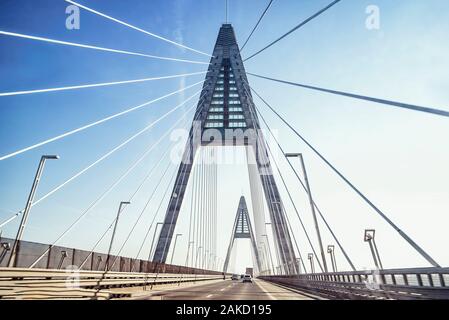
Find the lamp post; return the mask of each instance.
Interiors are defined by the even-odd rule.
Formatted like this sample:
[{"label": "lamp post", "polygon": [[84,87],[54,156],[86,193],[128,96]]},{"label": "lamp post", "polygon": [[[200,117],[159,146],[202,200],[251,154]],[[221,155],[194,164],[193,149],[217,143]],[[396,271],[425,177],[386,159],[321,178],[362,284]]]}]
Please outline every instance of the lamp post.
[{"label": "lamp post", "polygon": [[172,264],[175,251],[178,237],[183,235],[181,234],[176,234],[175,239],[174,245],[170,261],[170,264]]},{"label": "lamp post", "polygon": [[328,244],[327,251],[330,255],[333,271],[333,272],[337,272],[337,266],[335,258],[335,246],[333,245],[329,245]]},{"label": "lamp post", "polygon": [[193,247],[194,241],[189,241],[188,244],[188,248],[185,262],[185,266],[188,267],[189,265],[189,261],[190,251],[191,245],[193,250]]},{"label": "lamp post", "polygon": [[202,258],[203,260],[201,266],[202,264],[202,269],[205,269],[207,266],[207,258],[209,251],[210,250],[205,250]]},{"label": "lamp post", "polygon": [[214,254],[211,252],[209,256],[209,261],[208,265],[209,264],[208,268],[209,270],[213,270],[213,258]]},{"label": "lamp post", "polygon": [[299,274],[303,273],[302,272],[301,265],[301,258],[297,258],[296,261],[297,259],[298,273]]},{"label": "lamp post", "polygon": [[[264,271],[266,271],[266,261],[264,251],[262,247],[262,245],[258,246],[257,246],[256,250],[257,249],[259,253],[259,257],[260,265],[258,267],[260,268],[259,272],[263,274]],[[261,244],[264,242],[260,242]]]},{"label": "lamp post", "polygon": [[267,248],[268,244],[267,244],[263,241],[261,241],[261,242],[263,249],[264,258],[266,267],[268,272],[271,274],[272,271],[270,265],[269,257],[269,253]]},{"label": "lamp post", "polygon": [[106,261],[105,266],[105,271],[108,271],[110,256],[116,231],[118,225],[119,219],[122,209],[123,206],[126,205],[130,204],[130,202],[122,202],[124,201],[120,202],[119,208],[117,212],[117,216],[116,217],[113,231],[109,247]]},{"label": "lamp post", "polygon": [[[99,271],[100,263],[102,262],[103,258],[100,256],[98,256],[97,259],[97,264],[95,270]],[[93,260],[93,257],[92,258]]]},{"label": "lamp post", "polygon": [[286,158],[295,157],[299,158],[304,178],[304,180],[308,195],[310,205],[314,223],[315,227],[321,255],[322,260],[325,273],[326,272],[328,272],[325,254],[324,252],[318,221],[316,215],[313,198],[312,199],[312,194],[310,186],[304,161],[303,156],[301,153],[286,153],[285,156]]},{"label": "lamp post", "polygon": [[308,259],[310,262],[311,269],[311,273],[313,274],[315,273],[314,264],[314,260],[313,262],[314,256],[314,254],[313,253],[309,253],[308,255]]},{"label": "lamp post", "polygon": [[2,253],[0,255],[0,263],[1,263],[9,250],[11,249],[10,244],[9,242],[3,242],[2,244],[1,242]]},{"label": "lamp post", "polygon": [[379,254],[376,243],[375,242],[375,230],[373,229],[366,229],[365,232],[364,237],[364,241],[369,243],[370,248],[373,258],[375,265],[377,269],[383,269],[382,263]]},{"label": "lamp post", "polygon": [[17,251],[19,244],[22,239],[25,227],[29,216],[30,210],[32,206],[35,194],[41,178],[45,164],[46,160],[56,160],[60,157],[56,155],[43,155],[40,160],[38,167],[27,202],[25,207],[20,225],[16,236],[14,242],[9,259],[8,263],[8,267],[15,267],[16,263],[17,255]]},{"label": "lamp post", "polygon": [[266,234],[264,234],[261,236],[266,238],[266,239],[268,250],[270,260],[271,264],[271,271],[272,269],[273,273],[275,273],[275,269],[273,261],[272,253],[271,252],[271,248],[269,242],[268,235]]},{"label": "lamp post", "polygon": [[62,252],[61,250],[61,258],[57,268],[58,270],[61,269],[62,266],[65,259],[66,258],[68,257],[67,251],[63,250]]},{"label": "lamp post", "polygon": [[214,255],[213,270],[217,270],[217,262],[218,258],[217,260],[218,257],[215,255]]},{"label": "lamp post", "polygon": [[163,223],[162,222],[158,222],[155,227],[155,229],[152,240],[150,248],[149,257],[148,255],[148,260],[150,260],[152,255],[154,242],[157,231],[159,225],[163,225]]},{"label": "lamp post", "polygon": [[195,264],[195,268],[197,268],[198,258],[200,250],[201,248],[202,250],[202,246],[199,246],[197,249],[196,253]]}]

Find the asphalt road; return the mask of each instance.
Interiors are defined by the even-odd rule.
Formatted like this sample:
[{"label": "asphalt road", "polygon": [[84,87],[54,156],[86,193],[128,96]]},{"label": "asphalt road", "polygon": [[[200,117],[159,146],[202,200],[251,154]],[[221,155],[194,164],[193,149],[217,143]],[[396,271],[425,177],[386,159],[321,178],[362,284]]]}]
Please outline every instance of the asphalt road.
[{"label": "asphalt road", "polygon": [[156,300],[310,300],[312,298],[276,285],[260,280],[254,279],[252,283],[243,283],[240,281],[224,280],[203,285],[199,285],[188,287],[181,287],[177,289],[157,292],[150,296],[142,297],[139,299]]}]

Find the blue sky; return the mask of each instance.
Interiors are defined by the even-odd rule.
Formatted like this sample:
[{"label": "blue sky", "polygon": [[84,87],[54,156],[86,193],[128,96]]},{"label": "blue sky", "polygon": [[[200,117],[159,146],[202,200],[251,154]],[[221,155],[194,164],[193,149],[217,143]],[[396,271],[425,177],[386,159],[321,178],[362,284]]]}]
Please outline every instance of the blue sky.
[{"label": "blue sky", "polygon": [[[449,256],[446,250],[449,196],[448,145],[449,128],[447,119],[303,90],[249,77],[251,84],[383,209],[442,264],[449,265]],[[345,0],[309,24],[245,64],[248,71],[299,82],[448,110],[449,106],[449,57],[447,35],[449,28],[449,4],[444,0],[411,1],[407,0],[386,1]],[[205,66],[174,62],[168,62],[0,36],[0,92],[133,79],[206,70]],[[185,78],[111,87],[0,98],[0,155],[5,154],[178,89],[203,79],[202,75]],[[179,95],[70,137],[0,162],[0,221],[23,207],[40,154],[59,154],[62,159],[48,164],[37,195],[42,195],[166,112],[182,100],[183,96]],[[378,229],[378,243],[386,266],[426,265],[423,261],[275,118],[255,99],[272,126],[278,129],[286,150],[305,153],[316,198],[360,267],[371,266],[368,249],[362,241],[363,229],[371,227]],[[61,0],[1,0],[0,5],[0,30],[8,31],[120,49],[207,62],[207,57],[178,48],[82,10],[80,30],[66,30],[65,2]],[[224,0],[131,1],[79,0],[82,4],[205,52],[212,52],[218,30],[224,19]],[[104,162],[34,208],[24,239],[49,243],[140,154],[180,117],[182,109]],[[60,244],[88,248],[95,242],[96,227],[104,228],[114,214],[119,201],[130,195],[152,163],[156,161],[165,149],[159,148]],[[275,2],[243,53],[244,57],[259,49],[328,3],[324,0],[284,0]],[[249,199],[248,183],[238,180],[245,167],[231,168],[223,166],[220,190],[229,196],[218,204],[225,231],[218,235],[224,252],[240,194],[245,193]],[[241,44],[245,39],[268,1],[231,1],[229,16]],[[130,209],[119,236],[123,238],[155,183],[157,177],[145,186],[143,194]],[[372,3],[380,7],[382,28],[373,32],[365,28],[365,8]],[[286,181],[292,189],[311,231],[312,227],[306,199],[289,173]],[[6,236],[14,236],[17,222],[2,230]],[[183,263],[185,248],[181,246],[174,262]],[[282,189],[286,208],[294,221],[294,215]],[[298,238],[307,253],[304,237],[298,230]],[[181,218],[178,232],[183,232],[186,222]],[[135,251],[132,243],[125,253],[132,256]],[[241,185],[240,191],[231,184],[237,179]],[[194,93],[198,88],[188,89],[184,97]],[[143,225],[135,240],[145,232]],[[330,237],[326,234],[324,243],[331,243]]]}]

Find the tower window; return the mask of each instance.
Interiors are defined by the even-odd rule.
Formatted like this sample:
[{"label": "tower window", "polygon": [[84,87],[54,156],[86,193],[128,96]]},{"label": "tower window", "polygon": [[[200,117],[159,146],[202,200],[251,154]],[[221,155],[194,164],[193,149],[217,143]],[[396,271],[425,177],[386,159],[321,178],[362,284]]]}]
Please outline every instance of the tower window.
[{"label": "tower window", "polygon": [[229,125],[229,127],[236,128],[241,128],[246,127],[246,122],[230,122]]},{"label": "tower window", "polygon": [[207,118],[207,119],[212,120],[221,120],[223,119],[223,115],[221,114],[209,114]]},{"label": "tower window", "polygon": [[230,114],[229,117],[229,119],[244,119],[244,116],[241,114]]},{"label": "tower window", "polygon": [[223,127],[223,122],[207,122],[205,125],[206,128],[219,128]]}]

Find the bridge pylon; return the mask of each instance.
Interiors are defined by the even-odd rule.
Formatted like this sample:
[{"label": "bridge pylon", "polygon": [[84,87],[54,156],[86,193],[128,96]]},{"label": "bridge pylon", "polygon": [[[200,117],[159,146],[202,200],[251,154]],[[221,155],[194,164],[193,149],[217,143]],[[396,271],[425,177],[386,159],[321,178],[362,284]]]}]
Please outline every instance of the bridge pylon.
[{"label": "bridge pylon", "polygon": [[250,239],[253,256],[255,260],[258,272],[262,271],[262,266],[254,234],[252,227],[251,222],[246,203],[244,196],[243,195],[240,199],[232,231],[232,233],[225,260],[223,267],[223,272],[227,273],[230,260],[231,253],[236,239]]},{"label": "bridge pylon", "polygon": [[[178,217],[187,187],[196,153],[200,147],[215,146],[245,146],[247,151],[248,169],[250,179],[251,195],[254,211],[262,215],[258,209],[264,205],[260,202],[262,190],[268,207],[276,252],[281,266],[285,273],[297,273],[296,260],[281,198],[273,175],[270,161],[268,155],[266,142],[260,126],[237,41],[231,24],[223,24],[220,29],[193,121],[171,195],[163,224],[152,260],[160,263],[166,261]],[[262,235],[266,234],[265,230],[259,232],[262,227],[258,218],[255,222],[257,244],[264,241]]]}]

